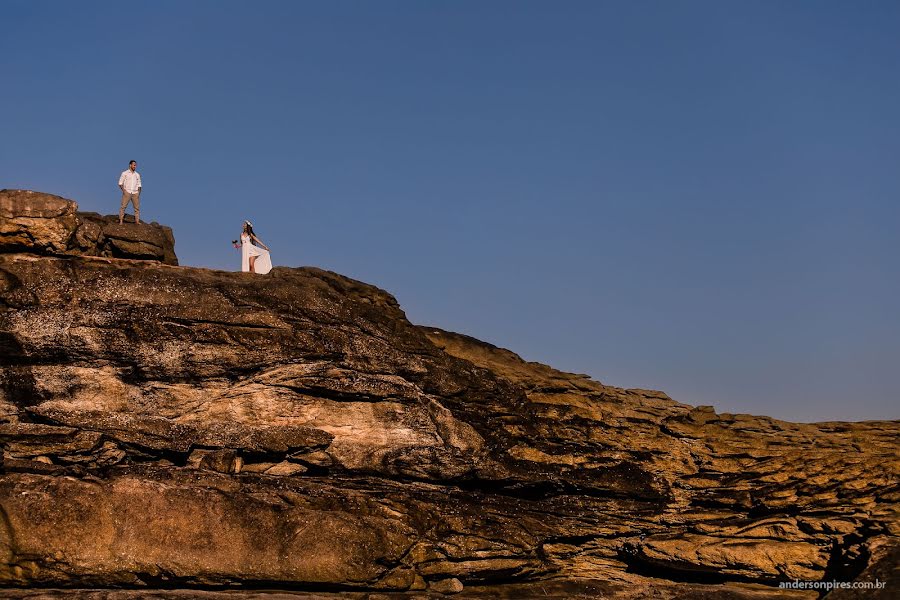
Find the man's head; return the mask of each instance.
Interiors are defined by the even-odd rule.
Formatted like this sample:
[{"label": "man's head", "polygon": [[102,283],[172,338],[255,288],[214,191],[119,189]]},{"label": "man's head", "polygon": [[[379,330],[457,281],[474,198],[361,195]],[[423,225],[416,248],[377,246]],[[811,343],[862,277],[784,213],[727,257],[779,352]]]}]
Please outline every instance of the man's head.
[{"label": "man's head", "polygon": [[136,167],[136,162],[135,160],[131,160],[129,163],[129,167],[131,171],[135,171]]}]

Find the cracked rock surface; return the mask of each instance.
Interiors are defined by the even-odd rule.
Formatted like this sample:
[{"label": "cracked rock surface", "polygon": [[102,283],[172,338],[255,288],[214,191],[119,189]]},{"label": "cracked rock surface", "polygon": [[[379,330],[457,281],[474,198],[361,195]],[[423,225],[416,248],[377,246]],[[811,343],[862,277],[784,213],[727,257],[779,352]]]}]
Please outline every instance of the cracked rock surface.
[{"label": "cracked rock surface", "polygon": [[[180,267],[149,261],[59,254],[75,209],[55,201],[29,208],[52,252],[39,253],[11,244],[0,257],[0,511],[0,596],[14,598],[396,598],[441,596],[511,598],[818,598],[817,592],[779,589],[779,582],[798,580],[885,580],[897,590],[898,521],[898,422],[794,424],[758,416],[723,414],[673,401],[661,392],[606,386],[585,376],[564,373],[466,336],[410,323],[392,296],[374,287],[316,268],[277,268],[265,276]],[[0,233],[34,226],[0,215]]]}]

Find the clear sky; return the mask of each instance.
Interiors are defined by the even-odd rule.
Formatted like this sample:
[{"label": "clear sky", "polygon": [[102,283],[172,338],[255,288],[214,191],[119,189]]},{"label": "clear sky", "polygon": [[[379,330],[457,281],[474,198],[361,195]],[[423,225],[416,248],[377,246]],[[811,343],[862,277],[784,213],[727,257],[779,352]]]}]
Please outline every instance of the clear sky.
[{"label": "clear sky", "polygon": [[394,293],[412,321],[466,333],[567,371],[584,372],[609,385],[662,389],[681,402],[801,421],[900,418],[900,1],[576,1],[66,2],[0,0],[0,188],[32,188],[78,200],[81,209],[113,214],[118,208],[117,177],[133,157],[143,178],[142,216],[174,227],[181,264],[238,270],[240,254],[229,245],[248,217],[280,266],[314,265],[374,284]]}]

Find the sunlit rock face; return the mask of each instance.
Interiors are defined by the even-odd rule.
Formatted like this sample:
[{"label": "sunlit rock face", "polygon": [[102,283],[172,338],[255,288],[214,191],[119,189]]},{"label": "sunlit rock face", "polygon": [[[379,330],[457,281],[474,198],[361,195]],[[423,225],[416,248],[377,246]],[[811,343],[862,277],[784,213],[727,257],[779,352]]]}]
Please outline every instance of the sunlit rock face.
[{"label": "sunlit rock face", "polygon": [[119,224],[117,215],[103,216],[96,213],[77,212],[77,203],[59,196],[26,190],[0,190],[0,252],[26,252],[39,254],[99,256],[157,261],[177,266],[174,237],[171,228],[154,223],[135,223],[132,216],[126,216],[126,223]]},{"label": "sunlit rock face", "polygon": [[[79,232],[102,217],[85,216],[69,201],[34,193],[0,191],[0,418],[3,470],[0,480],[0,580],[6,597],[27,597],[33,587],[121,588],[114,597],[203,597],[265,596],[263,587],[299,597],[380,597],[413,592],[478,597],[816,598],[817,592],[778,589],[779,581],[888,579],[895,588],[899,530],[898,422],[796,424],[677,403],[658,391],[620,389],[532,362],[473,338],[410,323],[392,296],[374,287],[323,270],[277,268],[265,276],[175,266],[174,246],[131,230],[132,242],[162,249],[117,250],[107,232],[136,225],[101,225],[93,246],[78,241]],[[97,592],[67,590],[59,596],[96,597]]]}]

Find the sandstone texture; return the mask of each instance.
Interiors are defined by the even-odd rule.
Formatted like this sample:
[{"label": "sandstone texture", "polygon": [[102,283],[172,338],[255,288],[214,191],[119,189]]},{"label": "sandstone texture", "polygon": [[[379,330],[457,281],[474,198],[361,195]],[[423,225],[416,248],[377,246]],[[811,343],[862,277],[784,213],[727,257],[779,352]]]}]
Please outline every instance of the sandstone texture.
[{"label": "sandstone texture", "polygon": [[171,229],[156,223],[135,224],[133,216],[127,215],[125,224],[119,225],[117,215],[103,216],[96,213],[77,212],[77,203],[58,196],[26,190],[5,190],[0,190],[0,252],[24,252],[59,255],[63,254],[149,260],[177,266],[177,258],[174,251],[175,240]]},{"label": "sandstone texture", "polygon": [[796,580],[883,581],[887,589],[831,593],[833,598],[894,598],[900,549],[899,422],[794,424],[758,416],[727,414],[676,402],[660,391],[617,388],[522,359],[513,353],[466,336],[410,323],[394,298],[378,288],[315,268],[277,268],[265,276],[173,266],[154,261],[72,255],[72,235],[91,221],[65,202],[30,203],[2,202],[0,273],[0,587],[0,596],[12,598],[431,598],[819,598],[816,591],[779,589],[779,583]]}]

